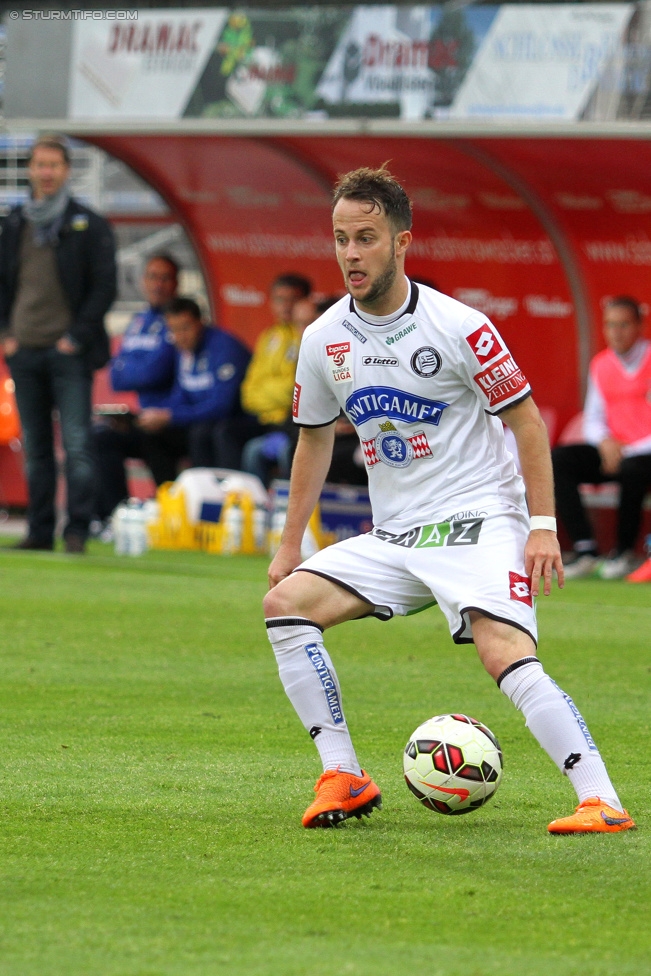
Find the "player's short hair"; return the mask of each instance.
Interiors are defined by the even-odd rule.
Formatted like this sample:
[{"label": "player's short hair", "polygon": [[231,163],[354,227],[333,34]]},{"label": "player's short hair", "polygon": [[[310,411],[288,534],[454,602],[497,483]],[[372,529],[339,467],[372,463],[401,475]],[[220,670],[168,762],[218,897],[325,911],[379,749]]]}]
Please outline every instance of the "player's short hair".
[{"label": "player's short hair", "polygon": [[377,209],[384,213],[396,233],[405,230],[410,230],[412,225],[412,203],[402,186],[384,165],[377,169],[362,167],[341,176],[335,186],[333,195],[332,210],[341,199],[350,199],[368,203],[370,205],[369,214]]},{"label": "player's short hair", "polygon": [[158,252],[148,256],[145,261],[145,269],[152,261],[162,261],[168,264],[173,270],[176,277],[178,277],[180,270],[180,265],[168,252]]},{"label": "player's short hair", "polygon": [[170,301],[165,308],[165,314],[174,316],[188,313],[193,318],[200,322],[202,319],[201,309],[195,300],[187,296],[177,296]]},{"label": "player's short hair", "polygon": [[289,287],[299,292],[301,298],[308,298],[312,291],[312,282],[304,276],[297,273],[285,273],[276,277],[272,283],[270,291],[277,287]]},{"label": "player's short hair", "polygon": [[606,308],[614,308],[612,307],[624,308],[631,312],[636,322],[640,323],[644,317],[640,305],[633,297],[625,295],[621,295],[609,299],[606,304]]},{"label": "player's short hair", "polygon": [[28,165],[31,163],[36,149],[40,147],[50,149],[58,150],[62,155],[65,162],[68,167],[71,163],[71,156],[69,144],[65,137],[54,134],[43,134],[37,138],[31,146],[28,155]]}]

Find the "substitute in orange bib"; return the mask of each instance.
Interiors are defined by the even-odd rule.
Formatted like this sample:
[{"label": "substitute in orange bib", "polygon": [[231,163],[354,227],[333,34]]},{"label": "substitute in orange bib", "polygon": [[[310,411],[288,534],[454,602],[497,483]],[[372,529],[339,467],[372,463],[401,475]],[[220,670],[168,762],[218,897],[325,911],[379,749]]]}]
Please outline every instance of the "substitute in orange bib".
[{"label": "substitute in orange bib", "polygon": [[[651,342],[643,337],[643,318],[639,305],[633,298],[622,296],[613,299],[607,304],[604,315],[604,335],[608,347],[592,359],[584,413],[584,443],[557,447],[552,454],[556,489],[556,502],[559,514],[572,540],[577,559],[566,567],[567,579],[591,576],[596,571],[604,579],[619,579],[631,572],[635,565],[634,549],[640,527],[642,505],[646,491],[651,485]],[[616,480],[620,486],[616,551],[604,560],[600,559],[596,542],[579,495],[579,484],[597,484]]]},{"label": "substitute in orange bib", "polygon": [[[356,170],[341,178],[333,198],[334,247],[348,294],[306,329],[299,354],[293,415],[301,430],[292,470],[286,523],[281,544],[269,570],[270,590],[264,602],[267,629],[286,693],[319,753],[323,767],[315,798],[302,817],[305,828],[328,827],[381,806],[380,789],[360,766],[348,729],[337,674],[322,637],[325,628],[370,615],[384,621],[438,604],[456,644],[474,643],[483,666],[525,718],[530,731],[575,789],[580,803],[575,813],[548,826],[551,833],[612,832],[635,826],[620,802],[593,738],[572,700],[549,678],[537,656],[537,630],[534,601],[540,590],[549,595],[554,569],[562,586],[563,570],[555,528],[551,462],[545,426],[532,399],[530,386],[495,327],[479,312],[404,276],[405,256],[411,242],[412,205],[402,187],[385,168]],[[336,425],[341,409],[358,432],[367,468],[374,530],[328,547],[301,564],[301,541],[330,464]],[[514,431],[523,477],[505,447],[503,421]]]}]

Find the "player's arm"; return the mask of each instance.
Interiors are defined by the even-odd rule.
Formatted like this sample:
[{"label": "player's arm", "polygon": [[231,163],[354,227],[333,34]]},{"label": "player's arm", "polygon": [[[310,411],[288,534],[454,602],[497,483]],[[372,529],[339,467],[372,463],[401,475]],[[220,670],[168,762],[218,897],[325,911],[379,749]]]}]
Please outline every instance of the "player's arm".
[{"label": "player's arm", "polygon": [[286,522],[279,549],[268,570],[270,587],[274,586],[291,573],[301,561],[301,542],[310,517],[317,503],[331,462],[334,439],[334,421],[326,426],[311,428],[302,427],[292,466]]},{"label": "player's arm", "polygon": [[[553,516],[555,512],[552,464],[548,438],[545,425],[532,398],[528,398],[501,412],[500,417],[510,428],[515,436],[530,515]],[[551,591],[552,570],[556,568],[559,588],[565,583],[559,543],[555,532],[547,529],[531,530],[525,549],[525,567],[532,580],[532,592],[535,597],[539,594],[541,576],[544,581],[544,594],[549,595]]]}]

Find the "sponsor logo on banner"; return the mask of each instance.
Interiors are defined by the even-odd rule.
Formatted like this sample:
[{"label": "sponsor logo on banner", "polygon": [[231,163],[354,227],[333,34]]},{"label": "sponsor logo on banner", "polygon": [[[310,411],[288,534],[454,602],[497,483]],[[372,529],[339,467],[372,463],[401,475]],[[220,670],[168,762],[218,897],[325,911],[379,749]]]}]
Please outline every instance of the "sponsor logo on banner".
[{"label": "sponsor logo on banner", "polygon": [[391,336],[387,337],[385,341],[387,345],[391,345],[397,342],[417,329],[416,323],[411,323],[411,324],[398,331]]},{"label": "sponsor logo on banner", "polygon": [[299,406],[300,402],[301,388],[300,384],[295,383],[292,403],[292,415],[294,418],[298,418]]},{"label": "sponsor logo on banner", "polygon": [[515,601],[524,603],[531,607],[533,606],[533,600],[530,585],[530,579],[513,572],[509,572],[509,581],[510,599]]},{"label": "sponsor logo on banner", "polygon": [[481,366],[484,365],[494,359],[499,355],[506,352],[506,348],[501,340],[488,323],[487,323],[465,338]]},{"label": "sponsor logo on banner", "polygon": [[428,346],[424,346],[415,351],[411,358],[411,368],[414,373],[423,378],[431,378],[439,372],[442,366],[442,360],[440,355],[434,347]]},{"label": "sponsor logo on banner", "polygon": [[506,353],[496,363],[474,376],[475,381],[488,398],[489,406],[495,406],[504,401],[509,399],[527,386],[527,379],[515,362],[510,353]]},{"label": "sponsor logo on banner", "polygon": [[526,310],[531,317],[548,318],[567,318],[572,314],[573,310],[572,304],[557,297],[551,298],[539,295],[527,295],[524,300],[524,305]]},{"label": "sponsor logo on banner", "polygon": [[454,291],[454,297],[465,304],[476,309],[492,319],[502,320],[515,314],[518,308],[518,300],[512,297],[492,295],[488,290],[479,288],[464,288]]},{"label": "sponsor logo on banner", "polygon": [[376,356],[364,356],[361,363],[365,366],[398,367],[399,363],[397,358]]},{"label": "sponsor logo on banner", "polygon": [[332,361],[331,365],[333,378],[335,382],[350,382],[353,378],[351,370],[351,347],[350,342],[339,343],[326,345],[326,351],[327,355]]},{"label": "sponsor logo on banner", "polygon": [[342,325],[359,341],[364,345],[367,341],[367,337],[362,333],[351,323],[347,320],[343,320]]},{"label": "sponsor logo on banner", "polygon": [[317,644],[312,644],[305,645],[305,651],[321,682],[330,712],[335,725],[344,723],[344,718],[339,698],[337,686],[324,660]]},{"label": "sponsor logo on banner", "polygon": [[389,387],[379,386],[360,388],[346,399],[345,410],[354,425],[359,426],[372,419],[382,417],[405,422],[409,424],[419,422],[438,426],[444,409],[450,405],[444,402],[429,399]]}]

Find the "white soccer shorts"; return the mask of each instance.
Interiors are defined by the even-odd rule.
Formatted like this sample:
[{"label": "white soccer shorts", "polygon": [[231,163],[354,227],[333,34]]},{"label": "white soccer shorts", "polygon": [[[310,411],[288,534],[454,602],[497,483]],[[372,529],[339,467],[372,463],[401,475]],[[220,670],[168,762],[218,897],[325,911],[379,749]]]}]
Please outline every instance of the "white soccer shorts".
[{"label": "white soccer shorts", "polygon": [[424,526],[398,536],[391,536],[378,530],[327,547],[305,561],[295,570],[314,573],[342,586],[373,606],[371,614],[383,620],[420,611],[437,602],[446,617],[453,640],[457,643],[472,643],[469,611],[476,610],[493,619],[512,625],[528,634],[537,642],[537,630],[535,608],[524,566],[524,550],[529,531],[528,519],[521,514],[502,514],[490,517],[468,518]]}]

